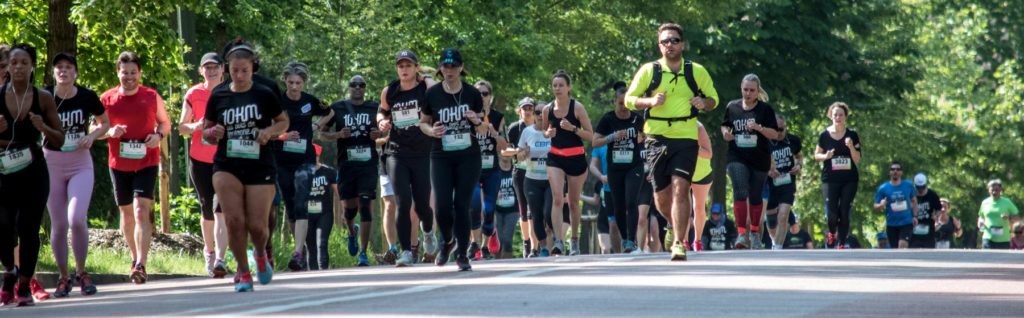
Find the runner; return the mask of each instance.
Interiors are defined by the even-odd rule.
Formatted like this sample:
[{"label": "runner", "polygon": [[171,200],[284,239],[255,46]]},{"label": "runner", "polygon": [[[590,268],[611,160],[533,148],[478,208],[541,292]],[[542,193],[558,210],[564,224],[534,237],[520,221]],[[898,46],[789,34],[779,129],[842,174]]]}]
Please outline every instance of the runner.
[{"label": "runner", "polygon": [[239,39],[233,42],[233,47],[227,50],[228,70],[232,80],[231,84],[215,90],[210,99],[205,114],[214,116],[204,116],[203,138],[210,143],[217,144],[218,149],[214,158],[214,187],[224,214],[229,235],[229,244],[236,261],[235,291],[240,292],[253,291],[253,281],[246,251],[250,239],[256,248],[254,254],[258,279],[263,285],[271,283],[273,270],[265,250],[257,247],[267,246],[268,233],[267,216],[275,190],[274,185],[277,177],[276,164],[267,142],[281,135],[289,125],[289,119],[281,107],[280,100],[270,88],[254,82],[252,73],[258,56],[250,44]]},{"label": "runner", "polygon": [[1011,225],[1020,221],[1020,214],[1018,209],[1012,201],[1002,195],[1003,190],[1001,182],[998,178],[988,182],[988,190],[990,197],[986,198],[980,205],[977,224],[979,229],[983,231],[983,249],[1007,249],[1010,247]]},{"label": "runner", "polygon": [[614,110],[607,113],[601,118],[595,131],[595,135],[592,145],[595,149],[608,144],[611,149],[605,151],[605,157],[600,159],[608,166],[606,178],[601,178],[611,195],[609,199],[620,236],[623,240],[623,253],[629,253],[635,251],[637,238],[636,233],[638,218],[636,195],[627,195],[637,193],[643,180],[642,172],[643,164],[640,159],[641,144],[639,143],[644,124],[642,116],[625,108],[625,96],[627,87],[624,82],[618,82],[613,85],[615,91]]},{"label": "runner", "polygon": [[[500,183],[501,173],[497,166],[499,150],[507,147],[505,124],[504,114],[493,109],[494,98],[492,86],[488,81],[480,80],[473,85],[481,93],[483,100],[483,114],[484,126],[488,126],[486,134],[476,134],[481,150],[481,171],[479,183],[474,187],[471,206],[472,226],[471,245],[468,253],[473,260],[488,259],[494,259],[493,253],[499,252],[492,249],[492,239],[498,239],[494,236],[494,212]],[[488,243],[482,249],[480,247],[481,243]]]},{"label": "runner", "polygon": [[[611,228],[615,227],[617,232],[621,231],[620,223],[626,222],[625,217],[621,219],[617,219],[613,209],[611,200],[613,195],[609,186],[607,145],[595,146],[591,152],[589,171],[598,180],[594,184],[594,194],[595,204],[598,208],[597,223],[598,241],[602,254],[610,254],[613,250],[613,239],[610,233]],[[622,244],[622,250],[625,252],[635,250],[635,243],[624,241],[625,234],[620,233],[619,238]]]},{"label": "runner", "polygon": [[916,190],[917,209],[915,210],[914,216],[916,223],[913,229],[910,244],[910,248],[928,248],[932,249],[936,248],[936,233],[935,220],[940,212],[942,205],[940,201],[940,196],[933,190],[928,187],[928,181],[925,173],[917,173],[914,178],[914,183]]},{"label": "runner", "polygon": [[328,241],[333,227],[334,201],[338,190],[337,185],[338,173],[332,168],[322,164],[320,158],[322,151],[322,146],[314,144],[315,151],[317,158],[317,168],[312,180],[311,191],[307,203],[311,228],[307,235],[305,243],[306,247],[307,263],[310,270],[329,270],[329,254]]},{"label": "runner", "polygon": [[550,252],[554,255],[562,255],[566,250],[563,241],[566,232],[562,225],[563,205],[569,202],[570,215],[571,237],[569,255],[578,255],[580,250],[578,236],[581,213],[581,208],[579,204],[582,188],[587,176],[587,163],[583,141],[593,141],[593,130],[584,105],[571,98],[571,80],[568,74],[561,70],[552,75],[552,89],[555,100],[544,107],[541,116],[538,120],[545,129],[544,135],[552,140],[547,162],[548,178],[551,187],[552,201],[553,246]]},{"label": "runner", "polygon": [[535,235],[532,229],[529,210],[525,193],[525,181],[528,161],[520,160],[516,155],[519,151],[518,145],[523,130],[528,127],[533,125],[535,118],[534,112],[536,103],[531,97],[525,97],[518,102],[517,110],[520,120],[511,124],[508,129],[508,147],[502,152],[502,156],[512,157],[515,163],[513,171],[513,183],[516,196],[516,202],[520,220],[521,237],[523,242],[522,252],[524,258],[532,253],[533,246],[532,242],[537,242]]},{"label": "runner", "polygon": [[711,210],[711,217],[703,228],[703,232],[702,239],[709,250],[715,251],[732,250],[738,235],[736,224],[727,217],[720,205],[716,204]]},{"label": "runner", "polygon": [[[548,181],[547,162],[551,144],[551,140],[544,135],[541,121],[536,120],[534,124],[526,127],[519,138],[517,160],[526,163],[524,187],[526,198],[530,213],[532,229],[524,229],[524,231],[532,231],[533,243],[531,257],[546,257],[550,254],[547,231],[552,227],[551,213],[552,201],[550,186]],[[538,116],[540,111],[535,111],[533,115]]]},{"label": "runner", "polygon": [[800,227],[800,222],[793,216],[795,213],[789,215],[789,225],[782,244],[784,249],[813,249],[814,242],[808,233]]},{"label": "runner", "polygon": [[659,221],[657,217],[660,213],[656,208],[654,202],[654,192],[651,183],[650,165],[647,160],[647,149],[642,149],[640,153],[640,157],[643,162],[643,173],[640,175],[645,178],[641,184],[637,194],[638,213],[637,238],[637,250],[646,253],[660,252],[660,247],[656,244],[650,244],[650,238],[658,235],[657,231]]},{"label": "runner", "polygon": [[936,249],[950,249],[953,238],[958,238],[963,235],[963,231],[960,220],[951,215],[951,208],[949,200],[945,198],[940,199],[941,207],[939,214],[936,218]]},{"label": "runner", "polygon": [[[874,198],[874,210],[884,210],[886,214],[887,235],[891,248],[897,248],[904,249],[908,248],[913,229],[918,224],[912,212],[918,210],[918,203],[915,190],[909,181],[902,179],[902,163],[893,160],[889,169],[890,180],[879,186]],[[841,245],[837,248],[845,248]]]},{"label": "runner", "polygon": [[769,192],[766,217],[773,244],[771,248],[776,251],[790,245],[786,239],[788,231],[786,227],[778,227],[778,219],[786,220],[795,202],[796,186],[796,178],[800,175],[803,160],[802,153],[802,139],[795,135],[787,133],[785,118],[780,114],[776,114],[777,126],[779,130],[778,139],[770,140],[771,146],[771,155],[775,165],[775,169],[768,172],[770,180],[766,182]]},{"label": "runner", "polygon": [[170,131],[170,122],[161,96],[153,89],[141,84],[142,66],[141,60],[135,53],[127,51],[120,54],[117,63],[118,74],[120,85],[104,92],[100,98],[110,119],[111,127],[107,134],[109,149],[108,162],[115,195],[115,200],[121,213],[121,230],[128,244],[132,262],[131,278],[133,283],[144,284],[148,278],[145,267],[147,263],[154,227],[152,216],[153,201],[160,157],[160,142]]},{"label": "runner", "polygon": [[703,239],[703,229],[706,222],[706,205],[711,186],[714,178],[712,174],[711,159],[713,155],[713,149],[710,138],[703,124],[698,121],[698,141],[699,149],[697,161],[694,172],[694,179],[699,181],[693,182],[691,192],[693,207],[694,240],[692,245],[687,245],[691,250],[699,252],[704,250]]},{"label": "runner", "polygon": [[513,251],[513,238],[516,225],[519,220],[517,197],[515,193],[511,158],[502,155],[499,159],[499,164],[500,178],[495,211],[495,220],[496,236],[499,242],[500,247],[496,252],[497,258],[504,259],[514,258]]},{"label": "runner", "polygon": [[[383,131],[383,136],[374,141],[379,155],[378,166],[378,172],[382,203],[382,234],[389,247],[385,253],[383,258],[384,262],[390,265],[394,265],[400,253],[397,236],[397,204],[391,179],[387,174],[386,165],[388,155],[386,153],[383,148],[388,142],[387,132]],[[411,236],[415,238],[416,234]]]},{"label": "runner", "polygon": [[[337,140],[338,157],[337,164],[341,173],[339,177],[339,192],[345,213],[344,215],[349,232],[349,251],[351,255],[357,232],[359,235],[358,257],[357,266],[369,266],[367,251],[371,230],[373,201],[376,197],[377,183],[379,179],[378,167],[379,155],[376,150],[376,139],[382,137],[373,120],[379,109],[378,102],[365,100],[366,82],[362,76],[356,75],[349,80],[349,99],[335,102],[331,105],[336,119],[333,124],[336,132],[324,132],[320,135],[326,140]],[[355,218],[358,213],[360,217],[359,226],[356,225]],[[365,229],[360,234],[359,228]]]},{"label": "runner", "polygon": [[[53,75],[57,85],[46,89],[54,94],[57,113],[61,120],[65,140],[62,147],[56,147],[48,140],[44,141],[43,153],[47,163],[50,183],[50,191],[47,206],[50,214],[51,230],[50,244],[60,275],[53,295],[59,298],[69,296],[75,281],[80,282],[82,296],[97,293],[91,277],[85,270],[89,244],[88,221],[88,209],[94,186],[94,170],[90,149],[95,140],[106,133],[109,128],[109,120],[96,92],[74,84],[78,76],[77,58],[67,53],[59,53],[52,59]],[[76,274],[73,278],[68,272],[68,233],[71,229],[72,249],[74,253]]]},{"label": "runner", "polygon": [[434,264],[440,266],[445,266],[456,240],[458,244],[453,254],[460,271],[471,271],[467,253],[470,245],[470,206],[473,187],[479,180],[481,163],[479,143],[471,134],[487,134],[493,130],[493,126],[485,125],[482,118],[483,104],[482,96],[476,88],[461,80],[465,74],[463,60],[458,49],[449,48],[444,50],[439,58],[440,72],[443,77],[442,85],[432,87],[427,90],[426,102],[419,126],[422,132],[434,138],[431,154],[431,180],[433,187],[433,196],[437,211],[437,219],[441,232],[443,247]]},{"label": "runner", "polygon": [[822,162],[822,190],[825,200],[828,229],[826,237],[826,248],[844,247],[850,232],[851,205],[856,195],[859,175],[858,165],[861,160],[861,144],[858,133],[847,128],[846,123],[849,113],[849,108],[845,103],[835,102],[829,106],[827,113],[833,123],[819,134],[814,156],[815,161]]},{"label": "runner", "polygon": [[430,261],[438,251],[434,237],[434,213],[431,207],[430,153],[432,140],[418,126],[422,116],[421,108],[427,106],[426,91],[436,83],[432,80],[422,78],[419,73],[420,69],[417,56],[413,52],[406,50],[398,53],[395,59],[396,69],[399,79],[391,82],[381,93],[380,109],[377,115],[378,128],[390,137],[384,153],[387,157],[386,170],[394,189],[398,207],[396,225],[402,252],[399,260],[404,267],[410,265],[415,261],[412,256],[412,220],[410,216],[414,206],[424,234],[424,261]]},{"label": "runner", "polygon": [[[289,121],[287,133],[279,137],[280,143],[272,143],[277,166],[277,183],[284,203],[289,224],[292,229],[294,244],[293,254],[288,264],[288,268],[293,271],[300,271],[306,269],[306,258],[303,248],[309,228],[307,204],[312,178],[315,173],[316,157],[312,142],[314,130],[319,130],[332,120],[336,113],[324,105],[318,98],[303,91],[309,77],[307,66],[303,63],[291,62],[285,66],[282,77],[287,87],[285,95],[281,100],[281,108],[286,111]],[[315,123],[313,117],[321,117]]]},{"label": "runner", "polygon": [[[681,240],[688,232],[691,206],[690,197],[690,188],[699,152],[697,124],[697,110],[711,111],[718,103],[718,97],[708,72],[699,64],[683,60],[682,53],[685,47],[682,36],[682,28],[676,24],[664,24],[659,27],[657,35],[662,58],[656,62],[644,64],[635,75],[627,92],[625,102],[627,108],[645,111],[646,121],[643,132],[648,136],[646,147],[649,152],[647,160],[652,163],[652,178],[658,210],[671,222],[675,239],[671,253],[671,260],[686,260],[685,249]],[[680,75],[686,80],[680,81]]]},{"label": "runner", "polygon": [[[37,58],[35,47],[25,44],[13,46],[7,53],[7,77],[0,92],[0,234],[0,259],[5,269],[2,288],[0,288],[0,306],[16,302],[18,306],[32,306],[34,302],[31,284],[38,260],[40,243],[39,234],[43,212],[49,193],[49,179],[46,160],[38,144],[41,136],[45,136],[52,146],[61,147],[65,140],[53,95],[49,92],[32,86]],[[15,266],[15,246],[20,244],[18,249],[20,268]]]},{"label": "runner", "polygon": [[190,176],[199,197],[199,203],[203,218],[201,226],[204,242],[204,253],[208,277],[221,278],[227,276],[227,269],[224,261],[227,244],[227,232],[223,215],[220,210],[214,208],[213,169],[213,159],[217,146],[205,143],[202,139],[202,125],[211,91],[223,81],[223,60],[218,54],[210,52],[204,55],[201,60],[199,70],[204,79],[204,83],[195,85],[186,92],[178,127],[179,133],[184,136],[192,136],[189,148],[190,166]]}]

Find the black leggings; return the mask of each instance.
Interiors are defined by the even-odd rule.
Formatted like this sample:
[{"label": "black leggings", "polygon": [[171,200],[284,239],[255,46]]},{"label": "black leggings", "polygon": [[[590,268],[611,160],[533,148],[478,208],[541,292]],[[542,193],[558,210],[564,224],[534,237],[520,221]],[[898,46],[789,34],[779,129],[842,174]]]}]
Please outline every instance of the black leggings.
[{"label": "black leggings", "polygon": [[608,174],[609,185],[611,192],[611,198],[607,204],[610,204],[614,213],[618,229],[621,237],[625,240],[636,241],[636,231],[638,222],[637,195],[626,195],[638,193],[641,185],[644,180],[642,173],[642,165],[639,165],[633,169],[622,170],[609,169]]},{"label": "black leggings", "polygon": [[[526,197],[531,216],[532,226],[537,239],[542,243],[547,237],[546,229],[551,227],[551,215],[552,199],[549,182],[545,180],[526,179],[524,183],[526,192]],[[542,244],[538,243],[534,245],[539,248]]]},{"label": "black leggings", "polygon": [[513,172],[513,187],[516,197],[516,203],[520,218],[523,220],[529,220],[530,216],[529,212],[530,210],[527,202],[525,184],[525,179],[526,170],[516,168]]},{"label": "black leggings", "polygon": [[614,214],[610,211],[612,208],[609,200],[612,195],[611,192],[604,192],[601,186],[595,193],[599,201],[600,207],[598,211],[597,224],[598,234],[609,234],[611,220],[614,219],[616,223],[620,222]]},{"label": "black leggings", "polygon": [[[433,195],[436,205],[436,215],[442,241],[446,243],[451,242],[453,238],[457,241],[456,258],[465,257],[470,244],[470,230],[471,224],[470,205],[472,197],[473,189],[478,183],[481,170],[481,162],[479,153],[474,155],[432,157],[430,163],[431,179],[433,187]],[[399,229],[400,235],[403,230]],[[396,185],[401,184],[396,181]]]},{"label": "black leggings", "polygon": [[307,263],[310,270],[325,270],[329,268],[329,257],[328,242],[333,226],[333,209],[329,209],[321,213],[317,213],[309,214],[309,228],[306,239],[306,247]]},{"label": "black leggings", "polygon": [[14,257],[14,247],[20,245],[19,251],[20,261],[19,276],[29,278],[34,275],[38,260],[40,244],[40,227],[50,188],[48,170],[41,151],[33,151],[34,162],[20,171],[7,175],[0,174],[0,260],[5,268],[11,269],[15,268]]},{"label": "black leggings", "polygon": [[386,161],[386,170],[394,191],[397,204],[397,217],[396,226],[398,233],[399,242],[403,250],[411,251],[411,233],[412,225],[410,212],[414,205],[424,232],[431,232],[433,228],[433,211],[430,205],[431,184],[430,173],[430,161],[428,157],[422,157],[404,158],[389,156]]},{"label": "black leggings", "polygon": [[837,241],[840,245],[845,244],[850,231],[850,227],[851,205],[856,195],[858,184],[857,180],[852,182],[838,183],[827,182],[823,183],[822,188],[823,194],[825,198],[828,228],[830,233],[838,233]]},{"label": "black leggings", "polygon": [[358,208],[351,207],[350,205],[346,205],[344,212],[346,220],[350,222],[354,220],[357,214],[360,216],[360,222],[367,223],[371,223],[373,218],[372,207],[373,197],[365,194],[360,194],[358,199],[354,199],[358,204]]},{"label": "black leggings", "polygon": [[213,164],[199,161],[190,158],[191,162],[190,176],[198,197],[203,219],[209,221],[214,221],[214,205],[213,200],[215,192],[214,191],[212,178],[213,176]]}]

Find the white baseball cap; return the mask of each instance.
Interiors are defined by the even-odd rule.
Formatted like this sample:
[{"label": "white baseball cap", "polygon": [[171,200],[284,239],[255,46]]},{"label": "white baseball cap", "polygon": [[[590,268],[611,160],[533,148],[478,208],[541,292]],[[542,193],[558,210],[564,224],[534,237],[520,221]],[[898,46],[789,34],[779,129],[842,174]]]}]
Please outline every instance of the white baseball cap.
[{"label": "white baseball cap", "polygon": [[927,185],[927,177],[922,173],[917,173],[914,178],[914,182],[915,186],[922,187]]}]

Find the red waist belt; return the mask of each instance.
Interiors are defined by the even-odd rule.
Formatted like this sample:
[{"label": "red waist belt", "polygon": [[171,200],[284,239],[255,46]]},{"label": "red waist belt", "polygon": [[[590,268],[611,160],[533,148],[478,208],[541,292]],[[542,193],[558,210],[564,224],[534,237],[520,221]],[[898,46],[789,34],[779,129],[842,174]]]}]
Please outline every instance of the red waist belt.
[{"label": "red waist belt", "polygon": [[564,157],[568,157],[585,155],[585,150],[583,146],[579,146],[575,147],[567,148],[562,148],[550,147],[550,153],[553,154]]}]

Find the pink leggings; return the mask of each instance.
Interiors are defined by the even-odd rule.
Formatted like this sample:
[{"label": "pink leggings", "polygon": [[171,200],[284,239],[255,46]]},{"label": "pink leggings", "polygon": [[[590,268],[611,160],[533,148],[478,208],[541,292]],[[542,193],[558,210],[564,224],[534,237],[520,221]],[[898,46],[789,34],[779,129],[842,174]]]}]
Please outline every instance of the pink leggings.
[{"label": "pink leggings", "polygon": [[50,179],[50,191],[47,205],[51,221],[51,245],[58,267],[63,270],[67,270],[68,252],[67,248],[69,225],[71,230],[72,245],[76,262],[76,271],[84,272],[88,246],[88,220],[87,215],[94,184],[93,162],[88,149],[81,149],[70,152],[53,151],[44,149],[44,155],[47,161]]}]

